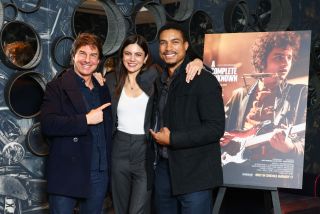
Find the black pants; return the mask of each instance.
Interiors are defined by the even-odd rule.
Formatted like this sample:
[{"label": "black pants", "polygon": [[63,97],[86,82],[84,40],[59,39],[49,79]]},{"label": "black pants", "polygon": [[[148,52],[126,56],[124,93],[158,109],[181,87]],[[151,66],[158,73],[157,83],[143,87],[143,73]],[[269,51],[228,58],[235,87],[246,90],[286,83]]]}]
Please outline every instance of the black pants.
[{"label": "black pants", "polygon": [[151,191],[147,191],[146,157],[146,150],[147,146],[146,144],[145,135],[135,135],[129,134],[119,131],[118,130],[113,141],[112,158],[112,192],[114,208],[116,214],[124,214],[128,213],[133,214],[149,214],[150,202]]}]

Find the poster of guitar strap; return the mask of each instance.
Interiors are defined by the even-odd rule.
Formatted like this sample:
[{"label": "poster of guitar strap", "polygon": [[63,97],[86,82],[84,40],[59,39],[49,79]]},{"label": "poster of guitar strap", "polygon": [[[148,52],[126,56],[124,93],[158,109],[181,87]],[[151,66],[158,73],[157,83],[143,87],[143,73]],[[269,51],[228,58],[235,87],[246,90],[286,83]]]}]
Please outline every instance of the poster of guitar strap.
[{"label": "poster of guitar strap", "polygon": [[205,34],[204,57],[204,64],[211,69],[212,74],[217,78],[222,87],[226,118],[225,132],[220,141],[221,151],[221,162],[223,170],[224,185],[240,185],[265,187],[302,188],[303,168],[307,106],[309,65],[311,37],[311,31],[286,31],[284,32],[253,32],[245,33]]}]

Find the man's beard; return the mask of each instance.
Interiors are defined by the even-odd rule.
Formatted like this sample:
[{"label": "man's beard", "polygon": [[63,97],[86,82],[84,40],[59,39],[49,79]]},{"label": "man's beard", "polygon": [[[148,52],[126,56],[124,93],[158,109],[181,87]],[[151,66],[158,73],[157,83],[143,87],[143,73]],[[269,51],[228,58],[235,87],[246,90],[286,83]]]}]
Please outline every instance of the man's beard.
[{"label": "man's beard", "polygon": [[178,64],[176,62],[172,63],[169,62],[169,63],[166,62],[167,67],[170,68],[174,67]]}]

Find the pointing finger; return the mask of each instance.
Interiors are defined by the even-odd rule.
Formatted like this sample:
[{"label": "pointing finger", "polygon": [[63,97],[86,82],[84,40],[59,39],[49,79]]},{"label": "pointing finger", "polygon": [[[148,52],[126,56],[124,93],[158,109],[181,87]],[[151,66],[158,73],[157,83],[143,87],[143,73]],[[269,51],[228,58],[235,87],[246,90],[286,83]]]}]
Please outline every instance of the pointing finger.
[{"label": "pointing finger", "polygon": [[112,104],[109,102],[110,103],[106,103],[97,108],[98,109],[102,111],[103,110]]}]

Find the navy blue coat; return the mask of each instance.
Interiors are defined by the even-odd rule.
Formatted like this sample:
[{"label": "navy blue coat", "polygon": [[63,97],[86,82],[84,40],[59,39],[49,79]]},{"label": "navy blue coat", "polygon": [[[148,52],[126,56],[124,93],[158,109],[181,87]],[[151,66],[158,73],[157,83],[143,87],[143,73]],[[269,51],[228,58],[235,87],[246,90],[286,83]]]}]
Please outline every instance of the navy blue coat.
[{"label": "navy blue coat", "polygon": [[[90,174],[92,147],[92,137],[86,119],[86,115],[87,111],[81,91],[76,79],[76,74],[73,69],[69,69],[60,77],[47,84],[42,106],[41,107],[41,128],[43,133],[49,140],[50,149],[46,171],[49,193],[75,197],[81,197],[86,198],[90,190]],[[104,109],[104,123],[106,135],[106,143],[108,166],[111,166],[111,142],[112,120],[111,107]],[[100,100],[102,104],[110,101],[110,94],[107,86],[99,87]]]}]

